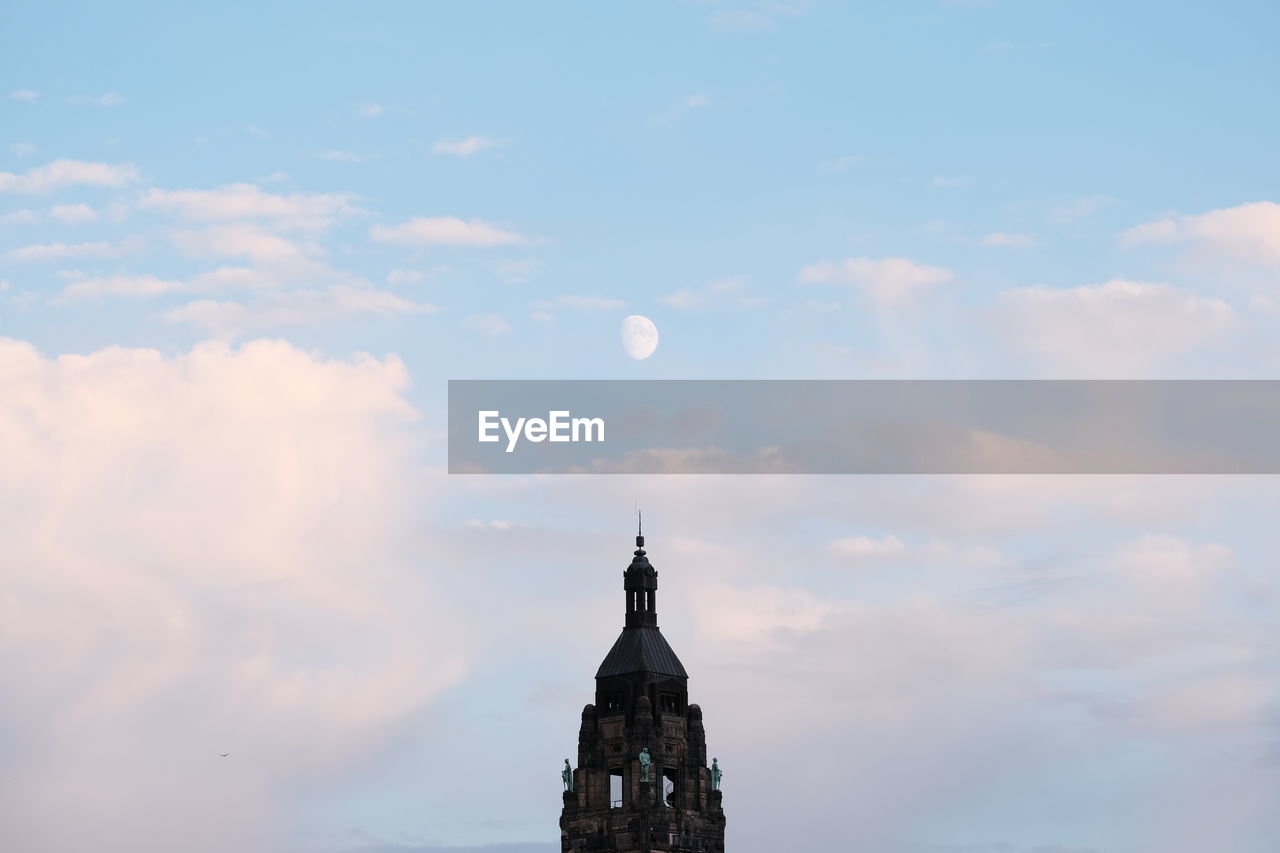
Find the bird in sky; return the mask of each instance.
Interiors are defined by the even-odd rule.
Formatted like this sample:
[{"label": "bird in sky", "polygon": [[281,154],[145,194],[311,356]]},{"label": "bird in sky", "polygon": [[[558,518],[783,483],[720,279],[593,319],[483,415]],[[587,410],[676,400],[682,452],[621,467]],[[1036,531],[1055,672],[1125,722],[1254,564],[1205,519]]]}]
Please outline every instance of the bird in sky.
[{"label": "bird in sky", "polygon": [[229,755],[229,753],[223,753],[218,755],[220,755],[220,757],[228,757]]}]

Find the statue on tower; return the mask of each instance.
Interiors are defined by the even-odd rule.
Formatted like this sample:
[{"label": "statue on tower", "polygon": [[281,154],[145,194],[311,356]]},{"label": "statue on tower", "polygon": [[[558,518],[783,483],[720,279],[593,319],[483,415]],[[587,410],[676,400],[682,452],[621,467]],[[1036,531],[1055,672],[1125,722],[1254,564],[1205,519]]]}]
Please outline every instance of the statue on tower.
[{"label": "statue on tower", "polygon": [[564,767],[561,774],[565,792],[573,792],[573,774],[569,759],[565,758]]},{"label": "statue on tower", "polygon": [[715,791],[719,791],[721,779],[723,774],[718,765],[718,759],[713,757],[712,767],[711,768],[712,790]]},{"label": "statue on tower", "polygon": [[640,751],[639,760],[641,767],[641,782],[649,782],[649,770],[651,759],[646,746]]}]

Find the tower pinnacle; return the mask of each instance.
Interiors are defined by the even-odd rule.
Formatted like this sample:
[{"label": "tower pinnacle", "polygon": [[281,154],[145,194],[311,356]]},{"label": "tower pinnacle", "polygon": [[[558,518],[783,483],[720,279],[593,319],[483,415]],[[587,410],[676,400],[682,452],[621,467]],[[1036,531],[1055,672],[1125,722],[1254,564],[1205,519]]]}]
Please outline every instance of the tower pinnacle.
[{"label": "tower pinnacle", "polygon": [[626,627],[657,626],[656,607],[657,572],[650,563],[644,549],[644,538],[641,532],[636,535],[636,546],[631,563],[624,573],[624,588],[626,599]]},{"label": "tower pinnacle", "polygon": [[644,549],[642,518],[637,507],[636,550],[623,578],[627,601],[626,625],[596,672],[595,703],[584,706],[578,737],[578,766],[565,778],[560,822],[562,853],[724,853],[725,818],[717,778],[709,767],[701,707],[688,701],[688,674],[657,626],[655,603],[657,574]]}]

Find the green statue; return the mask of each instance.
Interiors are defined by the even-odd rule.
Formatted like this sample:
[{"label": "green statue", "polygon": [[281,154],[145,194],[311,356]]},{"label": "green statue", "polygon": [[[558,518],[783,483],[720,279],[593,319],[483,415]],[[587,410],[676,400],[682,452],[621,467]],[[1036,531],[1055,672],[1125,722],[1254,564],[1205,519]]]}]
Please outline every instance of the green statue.
[{"label": "green statue", "polygon": [[718,765],[718,759],[713,757],[712,768],[711,766],[712,788],[713,791],[719,791],[721,779],[723,774]]},{"label": "green statue", "polygon": [[564,767],[561,774],[565,792],[573,792],[573,773],[568,759],[566,757]]},{"label": "green statue", "polygon": [[651,761],[647,747],[641,749],[639,757],[641,768],[641,782],[649,782],[649,768]]}]

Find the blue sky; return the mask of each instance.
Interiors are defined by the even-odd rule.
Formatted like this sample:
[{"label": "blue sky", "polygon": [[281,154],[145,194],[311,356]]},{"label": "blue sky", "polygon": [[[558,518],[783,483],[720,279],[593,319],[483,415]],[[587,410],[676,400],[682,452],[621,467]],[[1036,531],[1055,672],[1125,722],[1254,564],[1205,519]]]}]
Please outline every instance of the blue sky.
[{"label": "blue sky", "polygon": [[[925,853],[1272,851],[1280,832],[1269,801],[1280,765],[1270,478],[450,478],[441,472],[447,378],[1275,378],[1280,368],[1280,219],[1273,3],[714,2],[642,4],[7,4],[0,23],[0,503],[5,512],[0,672],[23,700],[0,714],[0,752],[20,771],[0,786],[0,824],[15,850],[53,851],[94,841],[119,850],[425,850],[508,843],[555,850],[559,763],[571,750],[594,668],[615,634],[633,505],[645,505],[664,588],[663,626],[687,665],[725,771],[731,845],[745,853],[791,843]],[[653,318],[662,342],[646,361],[627,357],[618,330],[629,313]],[[201,763],[230,748],[238,763]]]}]

